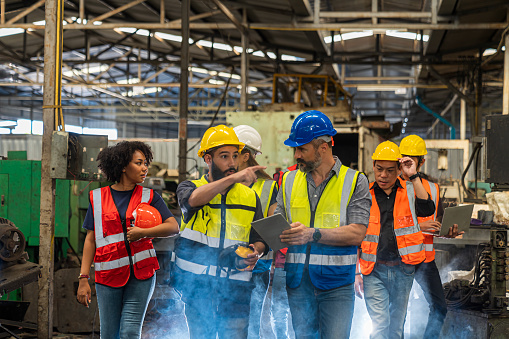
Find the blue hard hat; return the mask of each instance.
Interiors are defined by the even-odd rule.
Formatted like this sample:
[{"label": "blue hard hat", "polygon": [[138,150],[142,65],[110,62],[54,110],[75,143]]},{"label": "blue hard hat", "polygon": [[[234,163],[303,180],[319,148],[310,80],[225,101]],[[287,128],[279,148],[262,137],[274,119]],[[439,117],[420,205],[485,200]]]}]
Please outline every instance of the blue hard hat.
[{"label": "blue hard hat", "polygon": [[333,136],[337,133],[328,117],[320,111],[312,110],[303,113],[298,116],[293,123],[289,137],[284,142],[285,145],[291,147],[296,147],[304,145],[321,136]]}]

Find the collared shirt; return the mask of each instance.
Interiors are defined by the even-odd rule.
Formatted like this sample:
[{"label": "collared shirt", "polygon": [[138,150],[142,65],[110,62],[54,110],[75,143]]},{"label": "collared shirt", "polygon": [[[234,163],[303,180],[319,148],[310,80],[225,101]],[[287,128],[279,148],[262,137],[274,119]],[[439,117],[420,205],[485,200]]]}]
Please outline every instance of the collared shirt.
[{"label": "collared shirt", "polygon": [[[371,205],[371,196],[369,192],[369,186],[367,178],[364,174],[360,174],[357,179],[357,183],[347,208],[346,224],[361,224],[367,227],[369,220],[369,216]],[[334,175],[339,176],[339,172],[341,167],[341,161],[334,155],[335,163],[325,180],[317,187],[310,173],[306,173],[307,184],[310,206],[312,211],[316,210],[317,205],[322,194],[327,184]],[[274,213],[279,213],[286,215],[282,190],[280,189],[277,196],[277,207]]]},{"label": "collared shirt", "polygon": [[[386,194],[384,190],[380,188],[376,182],[374,184],[372,188],[380,211],[380,222],[381,226],[377,254],[377,260],[392,261],[399,259],[399,255],[394,230],[394,206],[397,188],[403,188],[398,178],[389,195]],[[415,209],[418,217],[425,217],[434,214],[435,208],[434,203],[428,193],[428,199],[421,199],[416,197],[415,202]]]}]

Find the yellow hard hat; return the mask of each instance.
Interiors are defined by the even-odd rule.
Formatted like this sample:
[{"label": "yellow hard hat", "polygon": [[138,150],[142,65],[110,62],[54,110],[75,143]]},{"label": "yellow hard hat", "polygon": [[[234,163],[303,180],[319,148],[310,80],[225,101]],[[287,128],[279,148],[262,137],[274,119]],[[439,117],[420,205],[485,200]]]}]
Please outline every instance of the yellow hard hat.
[{"label": "yellow hard hat", "polygon": [[398,147],[396,144],[390,141],[386,141],[379,144],[376,149],[372,156],[372,159],[375,160],[398,161],[398,159],[402,157]]},{"label": "yellow hard hat", "polygon": [[408,156],[422,156],[427,154],[426,145],[424,140],[420,137],[416,135],[410,135],[402,139],[399,147],[401,154]]},{"label": "yellow hard hat", "polygon": [[220,125],[207,129],[201,141],[200,148],[198,152],[198,156],[203,157],[206,152],[211,149],[222,146],[230,145],[239,147],[239,152],[244,148],[245,144],[240,142],[233,128],[223,125]]}]

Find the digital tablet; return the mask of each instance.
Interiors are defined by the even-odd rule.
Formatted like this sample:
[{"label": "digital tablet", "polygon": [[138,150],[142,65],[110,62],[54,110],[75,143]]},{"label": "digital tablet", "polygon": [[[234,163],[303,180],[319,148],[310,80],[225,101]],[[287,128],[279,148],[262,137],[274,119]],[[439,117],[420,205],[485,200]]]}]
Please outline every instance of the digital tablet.
[{"label": "digital tablet", "polygon": [[268,217],[255,221],[251,223],[252,226],[273,251],[276,252],[283,248],[288,247],[288,244],[281,242],[280,237],[283,231],[291,228],[291,226],[283,215],[278,213]]},{"label": "digital tablet", "polygon": [[422,232],[425,234],[431,234],[436,236],[443,237],[447,235],[449,231],[449,228],[456,224],[458,225],[458,232],[464,231],[465,233],[469,230],[474,204],[466,205],[445,208],[440,232],[439,234],[435,233]]}]

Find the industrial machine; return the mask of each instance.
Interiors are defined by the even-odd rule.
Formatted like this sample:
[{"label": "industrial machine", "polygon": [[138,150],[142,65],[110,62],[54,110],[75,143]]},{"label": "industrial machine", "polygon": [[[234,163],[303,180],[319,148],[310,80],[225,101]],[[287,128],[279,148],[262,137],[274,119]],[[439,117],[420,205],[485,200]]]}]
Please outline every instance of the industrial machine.
[{"label": "industrial machine", "polygon": [[[466,278],[454,279],[444,285],[449,311],[441,334],[447,338],[507,338],[509,334],[509,300],[508,295],[509,267],[509,224],[498,224],[486,218],[487,213],[479,213],[479,219],[483,219],[484,223],[474,229],[478,232],[483,232],[487,239],[478,243],[473,254],[470,246],[470,253],[464,252],[463,257],[473,257],[473,279]],[[485,138],[474,138],[475,146],[471,159],[481,154],[484,158],[483,164],[487,167],[482,169],[480,178],[486,182],[494,184],[492,191],[508,191],[509,175],[507,171],[508,161],[500,154],[509,154],[509,145],[507,133],[509,129],[509,116],[504,115],[486,116],[486,129]]]}]

